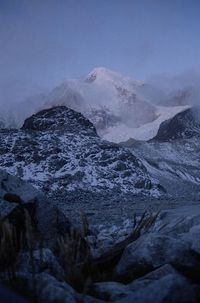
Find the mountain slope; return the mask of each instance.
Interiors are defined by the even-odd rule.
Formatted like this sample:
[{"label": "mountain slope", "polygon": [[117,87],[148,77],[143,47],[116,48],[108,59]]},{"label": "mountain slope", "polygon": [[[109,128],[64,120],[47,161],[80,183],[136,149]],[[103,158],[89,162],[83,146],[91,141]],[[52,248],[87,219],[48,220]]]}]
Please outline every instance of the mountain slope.
[{"label": "mountain slope", "polygon": [[148,142],[137,142],[130,140],[123,145],[126,146],[140,158],[151,176],[158,179],[161,185],[165,187],[169,193],[177,197],[187,196],[193,199],[196,195],[198,198],[200,187],[200,177],[199,173],[200,167],[200,152],[199,148],[200,126],[199,120],[194,113],[196,111],[190,109],[178,114],[173,118],[161,124],[157,136]]},{"label": "mountain slope", "polygon": [[[176,104],[171,104],[172,106],[158,106],[149,101],[148,94],[144,94],[145,86],[143,82],[136,81],[128,77],[124,77],[119,73],[112,71],[102,67],[99,67],[90,72],[85,78],[69,80],[62,83],[43,98],[40,105],[29,100],[22,106],[13,111],[10,118],[14,117],[12,123],[5,121],[4,126],[22,126],[22,118],[26,117],[42,109],[50,108],[56,106],[60,106],[64,105],[76,111],[80,112],[94,124],[99,135],[105,139],[116,143],[133,138],[139,140],[148,140],[152,138],[156,135],[160,125],[162,122],[173,117],[178,113],[188,108],[186,105],[173,106]],[[15,115],[19,110],[20,114]]]},{"label": "mountain slope", "polygon": [[200,177],[199,173],[200,167],[200,163],[199,138],[191,138],[189,139],[181,139],[169,142],[147,142],[136,145],[132,148],[130,148],[138,158],[140,158],[147,170],[150,175],[154,178],[158,179],[161,185],[166,188],[167,192],[174,196],[179,197],[187,196],[193,199],[194,196],[199,195],[200,185]]},{"label": "mountain slope", "polygon": [[179,139],[183,139],[195,137],[200,135],[200,120],[196,117],[195,113],[195,109],[186,109],[188,110],[182,112],[178,114],[174,117],[173,118],[166,121],[161,124],[157,134],[153,139],[155,141],[163,142],[164,141],[169,141]]},{"label": "mountain slope", "polygon": [[66,104],[65,105],[75,110],[80,110],[95,126],[99,135],[107,140],[118,143],[132,138],[140,140],[148,140],[152,138],[156,135],[160,125],[164,121],[171,118],[175,115],[189,107],[185,106],[156,106],[149,102],[142,93],[144,83],[130,79],[132,78],[124,77],[118,73],[109,70],[101,67],[93,69],[85,79],[66,81],[54,90],[47,98],[46,107]]},{"label": "mountain slope", "polygon": [[39,112],[26,120],[21,130],[1,130],[0,135],[0,167],[10,173],[19,176],[44,190],[51,192],[57,192],[66,193],[78,189],[93,191],[108,191],[112,190],[137,194],[141,194],[160,195],[158,183],[152,178],[150,178],[144,166],[131,152],[116,145],[102,140],[98,136],[92,123],[80,114],[70,109],[61,106]]}]

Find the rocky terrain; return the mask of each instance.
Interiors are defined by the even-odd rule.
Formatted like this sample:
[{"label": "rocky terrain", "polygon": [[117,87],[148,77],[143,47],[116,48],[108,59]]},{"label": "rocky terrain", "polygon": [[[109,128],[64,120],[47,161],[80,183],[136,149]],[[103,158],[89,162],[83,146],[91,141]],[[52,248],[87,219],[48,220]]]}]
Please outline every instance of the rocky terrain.
[{"label": "rocky terrain", "polygon": [[199,112],[198,108],[193,107],[195,108],[189,109],[188,109],[178,114],[174,117],[173,118],[163,122],[160,126],[160,127],[157,134],[153,139],[152,141],[162,142],[166,142],[173,141],[179,139],[187,139],[195,137],[199,138],[200,134],[200,129]]},{"label": "rocky terrain", "polygon": [[[134,220],[125,222],[123,226],[114,226],[110,229],[98,225],[89,225],[85,218],[82,227],[78,231],[66,216],[53,205],[46,196],[27,183],[0,170],[0,212],[1,216],[0,233],[1,240],[0,245],[0,260],[1,282],[5,285],[17,290],[19,294],[26,297],[29,302],[53,302],[73,303],[117,302],[121,303],[138,302],[157,302],[161,303],[172,302],[199,302],[200,296],[199,290],[200,282],[200,247],[199,243],[200,215],[199,206],[189,206],[163,211],[159,214],[148,214],[141,216],[136,216]],[[17,238],[11,233],[14,229]]]},{"label": "rocky terrain", "polygon": [[21,129],[0,129],[0,276],[2,284],[14,290],[31,302],[45,303],[50,302],[76,303],[115,302],[123,303],[136,302],[157,303],[180,302],[200,302],[200,256],[199,233],[200,226],[199,191],[200,186],[199,167],[199,139],[200,129],[198,120],[191,110],[184,111],[160,125],[157,136],[147,142],[130,140],[119,145],[106,141],[99,137],[93,124],[81,114],[64,106],[60,106],[41,111],[25,120]]},{"label": "rocky terrain", "polygon": [[154,92],[155,88],[151,87],[150,92],[144,93],[149,84],[124,76],[119,73],[103,67],[96,67],[89,74],[80,79],[68,79],[46,94],[40,94],[31,97],[18,104],[6,108],[2,108],[0,114],[0,125],[7,128],[14,127],[18,128],[22,126],[25,119],[41,110],[57,106],[65,106],[81,113],[93,123],[99,135],[104,139],[109,141],[118,143],[133,138],[139,140],[148,140],[156,136],[159,127],[162,122],[172,118],[177,114],[189,108],[191,104],[191,95],[185,94],[185,90],[180,90],[174,92],[175,96],[167,96],[167,100],[163,100],[159,103],[155,102],[156,91]]},{"label": "rocky terrain", "polygon": [[128,150],[103,140],[98,136],[94,127],[90,121],[85,118],[79,113],[65,107],[56,107],[51,109],[42,111],[25,120],[24,124],[20,130],[13,130],[5,129],[0,131],[0,167],[13,175],[17,175],[30,182],[46,192],[60,194],[64,196],[70,191],[78,189],[82,189],[94,192],[104,192],[112,190],[118,192],[129,192],[133,194],[142,194],[158,196],[163,192],[157,181],[150,177],[141,161]]},{"label": "rocky terrain", "polygon": [[198,117],[193,110],[190,109],[178,114],[173,118],[162,123],[156,136],[148,142],[141,142],[130,140],[122,145],[127,147],[135,153],[142,160],[150,175],[159,180],[160,184],[165,188],[170,195],[183,201],[189,199],[191,201],[199,199],[199,192],[200,180],[199,169],[200,165],[199,158],[200,160],[199,147],[200,125]]}]

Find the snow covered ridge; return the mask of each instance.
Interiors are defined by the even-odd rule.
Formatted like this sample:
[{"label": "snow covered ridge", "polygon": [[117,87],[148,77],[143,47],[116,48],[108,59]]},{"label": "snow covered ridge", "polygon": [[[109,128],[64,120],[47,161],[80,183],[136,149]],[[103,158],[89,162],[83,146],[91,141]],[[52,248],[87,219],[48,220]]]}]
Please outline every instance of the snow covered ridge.
[{"label": "snow covered ridge", "polygon": [[154,138],[153,140],[163,142],[170,141],[178,139],[185,139],[195,137],[200,137],[200,120],[198,116],[198,114],[199,110],[194,108],[193,110],[189,109],[176,115],[176,116],[170,119],[165,121],[161,124],[157,134]]},{"label": "snow covered ridge", "polygon": [[162,192],[157,181],[150,177],[142,163],[128,150],[103,140],[97,135],[94,127],[91,122],[80,114],[63,106],[61,106],[39,112],[26,120],[20,130],[13,130],[5,129],[0,131],[0,148],[1,152],[0,163],[0,167],[13,175],[17,175],[48,192],[59,191],[63,193],[70,190],[81,189],[93,191],[102,191],[111,190],[158,196]]},{"label": "snow covered ridge", "polygon": [[35,102],[28,100],[24,102],[22,107],[10,109],[7,113],[3,113],[0,119],[0,127],[7,126],[5,127],[21,126],[24,119],[40,110],[63,105],[80,112],[92,122],[95,126],[99,135],[104,139],[117,143],[132,138],[139,140],[148,140],[156,136],[159,127],[162,122],[173,117],[178,113],[188,108],[184,94],[184,106],[181,102],[177,107],[177,100],[172,98],[170,105],[164,106],[159,106],[152,103],[145,92],[145,83],[138,81],[132,79],[124,76],[119,73],[109,70],[103,67],[99,67],[90,72],[86,77],[79,79],[67,80],[57,87],[44,97],[38,97],[40,102]]},{"label": "snow covered ridge", "polygon": [[156,136],[148,142],[140,142],[132,140],[127,141],[122,145],[130,148],[138,158],[142,159],[143,163],[151,176],[159,180],[159,183],[168,190],[168,193],[178,197],[187,196],[191,199],[195,199],[195,196],[199,197],[200,175],[199,176],[200,161],[199,163],[200,155],[199,143],[200,133],[200,121],[198,116],[198,112],[194,107],[194,110],[189,109],[176,115],[175,117],[162,123]]},{"label": "snow covered ridge", "polygon": [[152,138],[156,135],[160,125],[162,122],[173,117],[178,113],[188,108],[188,105],[180,106],[161,106],[153,105],[142,93],[144,83],[125,77],[118,73],[114,72],[102,67],[93,69],[85,79],[66,81],[50,93],[46,101],[45,106],[65,105],[75,110],[80,110],[95,126],[99,135],[103,138],[112,142],[118,143],[133,138],[139,140],[148,140]]}]

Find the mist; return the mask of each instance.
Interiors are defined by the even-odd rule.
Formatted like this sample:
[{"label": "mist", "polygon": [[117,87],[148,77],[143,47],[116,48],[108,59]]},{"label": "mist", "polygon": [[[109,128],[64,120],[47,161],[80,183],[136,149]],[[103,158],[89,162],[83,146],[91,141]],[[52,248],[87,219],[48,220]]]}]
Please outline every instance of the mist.
[{"label": "mist", "polygon": [[[160,89],[158,78],[153,79],[151,75],[164,73],[174,75],[195,67],[200,68],[200,60],[199,56],[200,44],[198,37],[200,33],[199,14],[200,2],[196,1],[177,0],[164,2],[155,0],[112,0],[108,1],[88,0],[46,0],[42,1],[20,0],[0,0],[0,66],[1,70],[0,77],[0,108],[20,102],[26,98],[35,94],[48,92],[65,80],[73,78],[79,78],[85,75],[97,66],[103,66],[118,71],[135,79],[143,80],[149,78]],[[170,85],[174,86],[176,76],[172,76],[173,80],[163,78],[161,91],[171,90]],[[192,74],[182,81],[191,83],[195,78]]]},{"label": "mist", "polygon": [[160,74],[154,75],[146,79],[144,87],[142,87],[141,92],[145,97],[149,99],[151,103],[161,105],[167,106],[174,105],[192,105],[190,106],[200,107],[200,70],[188,70],[183,73],[179,74]]}]

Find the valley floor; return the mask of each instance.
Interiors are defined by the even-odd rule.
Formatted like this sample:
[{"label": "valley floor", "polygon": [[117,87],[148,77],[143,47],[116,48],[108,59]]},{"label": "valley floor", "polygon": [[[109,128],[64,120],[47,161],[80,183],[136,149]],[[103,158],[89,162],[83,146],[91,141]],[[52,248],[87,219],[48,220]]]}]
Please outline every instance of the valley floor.
[{"label": "valley floor", "polygon": [[168,209],[175,209],[182,206],[200,205],[200,196],[196,195],[191,198],[189,196],[176,198],[165,195],[159,198],[154,198],[146,196],[136,196],[129,194],[122,194],[124,195],[109,193],[95,193],[83,191],[69,192],[65,197],[51,196],[51,199],[56,206],[60,209],[74,222],[78,224],[82,213],[86,215],[90,223],[96,225],[102,224],[107,226],[116,225],[120,225],[127,219],[133,220],[134,215],[139,215],[145,212],[159,212]]}]

